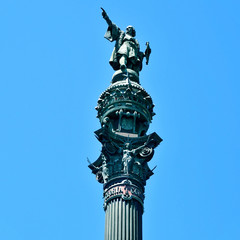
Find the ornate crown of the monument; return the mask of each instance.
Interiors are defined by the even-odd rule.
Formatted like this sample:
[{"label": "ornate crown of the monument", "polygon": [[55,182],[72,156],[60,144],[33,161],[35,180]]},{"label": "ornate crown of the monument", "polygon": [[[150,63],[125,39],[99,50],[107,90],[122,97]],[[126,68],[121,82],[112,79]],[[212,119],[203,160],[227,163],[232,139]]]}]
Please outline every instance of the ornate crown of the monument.
[{"label": "ornate crown of the monument", "polygon": [[153,173],[147,163],[153,157],[154,149],[162,140],[155,132],[147,136],[147,131],[151,122],[152,118],[155,114],[153,110],[154,105],[151,97],[139,83],[138,79],[132,70],[127,69],[127,73],[120,70],[114,73],[112,80],[112,84],[100,95],[96,109],[98,113],[97,116],[99,118],[102,128],[95,132],[97,138],[102,144],[102,151],[98,159],[94,163],[89,165],[95,175],[96,174],[97,180],[102,183],[107,183],[111,180],[125,176],[135,179],[142,184],[145,185],[146,181]]},{"label": "ornate crown of the monument", "polygon": [[155,114],[153,110],[154,105],[150,96],[144,89],[141,85],[136,82],[131,80],[131,78],[122,73],[122,79],[110,85],[101,95],[98,101],[98,104],[96,108],[98,112],[97,116],[100,121],[102,126],[105,126],[106,124],[111,125],[111,130],[117,133],[129,133],[132,137],[134,133],[136,136],[143,136],[147,131],[149,125],[152,119]]}]

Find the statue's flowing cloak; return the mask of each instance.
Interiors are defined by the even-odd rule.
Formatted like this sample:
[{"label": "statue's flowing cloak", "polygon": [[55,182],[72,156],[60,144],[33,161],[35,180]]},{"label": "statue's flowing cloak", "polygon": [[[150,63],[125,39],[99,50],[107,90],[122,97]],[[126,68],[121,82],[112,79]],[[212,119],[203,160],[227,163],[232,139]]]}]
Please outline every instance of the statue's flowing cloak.
[{"label": "statue's flowing cloak", "polygon": [[112,54],[109,61],[110,65],[112,66],[114,70],[118,70],[120,68],[119,63],[119,59],[122,55],[126,55],[127,59],[134,65],[141,65],[142,58],[142,54],[139,50],[139,44],[137,40],[128,34],[124,33],[117,25],[113,24],[109,26],[104,36],[107,39],[112,42],[116,41]]}]

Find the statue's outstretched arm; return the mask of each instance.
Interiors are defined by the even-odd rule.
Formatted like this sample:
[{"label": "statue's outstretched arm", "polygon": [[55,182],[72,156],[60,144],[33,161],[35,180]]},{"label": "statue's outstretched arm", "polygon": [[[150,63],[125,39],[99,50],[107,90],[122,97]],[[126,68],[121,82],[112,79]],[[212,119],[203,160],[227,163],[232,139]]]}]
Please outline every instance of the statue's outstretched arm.
[{"label": "statue's outstretched arm", "polygon": [[104,18],[109,26],[112,26],[112,22],[109,18],[105,10],[101,7],[102,13],[103,18]]},{"label": "statue's outstretched arm", "polygon": [[132,150],[134,155],[138,154],[145,146],[146,148],[147,143],[146,141],[143,145],[133,150]]}]

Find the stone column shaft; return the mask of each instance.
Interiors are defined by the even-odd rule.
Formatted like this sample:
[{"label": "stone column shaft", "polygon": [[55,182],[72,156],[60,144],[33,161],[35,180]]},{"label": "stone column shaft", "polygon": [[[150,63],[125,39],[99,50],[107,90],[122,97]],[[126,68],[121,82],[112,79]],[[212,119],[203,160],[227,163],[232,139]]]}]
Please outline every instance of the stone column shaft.
[{"label": "stone column shaft", "polygon": [[105,240],[142,240],[142,221],[143,207],[139,202],[134,199],[128,200],[124,200],[121,198],[115,198],[108,202],[105,212]]}]

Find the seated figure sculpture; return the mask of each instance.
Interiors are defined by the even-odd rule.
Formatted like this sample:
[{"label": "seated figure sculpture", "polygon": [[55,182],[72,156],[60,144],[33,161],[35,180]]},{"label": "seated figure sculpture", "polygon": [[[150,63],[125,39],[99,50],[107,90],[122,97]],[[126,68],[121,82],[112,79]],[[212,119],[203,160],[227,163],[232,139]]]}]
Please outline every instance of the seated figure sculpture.
[{"label": "seated figure sculpture", "polygon": [[122,72],[126,72],[128,68],[134,70],[138,75],[142,68],[142,62],[144,57],[146,57],[146,64],[148,64],[149,58],[151,51],[150,47],[148,42],[146,43],[147,47],[144,53],[140,51],[140,46],[138,42],[135,38],[136,32],[132,25],[126,28],[126,32],[122,31],[119,27],[110,20],[105,10],[101,7],[103,17],[106,21],[108,25],[108,29],[104,36],[107,39],[111,42],[116,41],[111,57],[109,62],[113,69],[116,70],[122,69]]}]

